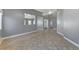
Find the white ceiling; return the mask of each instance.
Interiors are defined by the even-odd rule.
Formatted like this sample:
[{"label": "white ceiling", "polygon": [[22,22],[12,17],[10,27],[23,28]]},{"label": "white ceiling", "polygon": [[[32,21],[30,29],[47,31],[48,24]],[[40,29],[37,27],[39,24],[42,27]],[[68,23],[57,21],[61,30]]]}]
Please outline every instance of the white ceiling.
[{"label": "white ceiling", "polygon": [[43,15],[48,15],[50,11],[52,15],[54,13],[58,10],[56,9],[37,9],[35,10],[39,11],[43,13]]},{"label": "white ceiling", "polygon": [[41,12],[46,13],[50,11],[54,12],[56,9],[35,9]]}]

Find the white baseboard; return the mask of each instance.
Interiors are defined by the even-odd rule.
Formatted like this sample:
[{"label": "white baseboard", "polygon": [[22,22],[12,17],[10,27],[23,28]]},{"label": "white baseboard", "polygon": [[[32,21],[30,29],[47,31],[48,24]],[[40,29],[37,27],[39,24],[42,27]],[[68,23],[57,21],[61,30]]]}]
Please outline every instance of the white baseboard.
[{"label": "white baseboard", "polygon": [[58,34],[62,36],[63,36],[65,35],[57,31]]},{"label": "white baseboard", "polygon": [[39,31],[40,30],[37,30],[33,31],[20,34],[10,36],[2,38],[2,40],[10,38],[12,38],[24,35],[28,34]]},{"label": "white baseboard", "polygon": [[78,44],[71,40],[66,37],[63,38],[65,39],[74,45],[79,48],[79,44]]},{"label": "white baseboard", "polygon": [[79,48],[79,44],[78,44],[64,36],[63,34],[57,31],[58,34],[64,37],[65,40],[66,38],[66,40],[74,45]]}]

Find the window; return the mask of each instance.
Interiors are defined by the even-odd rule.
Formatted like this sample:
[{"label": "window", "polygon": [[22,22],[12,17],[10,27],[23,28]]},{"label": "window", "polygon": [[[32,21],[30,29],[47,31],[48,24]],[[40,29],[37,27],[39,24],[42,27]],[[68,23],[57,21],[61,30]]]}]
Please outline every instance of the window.
[{"label": "window", "polygon": [[30,14],[24,13],[24,19],[25,17],[24,24],[25,26],[26,24],[29,25],[35,25],[35,16]]},{"label": "window", "polygon": [[30,14],[24,13],[24,18],[29,19],[34,19],[35,17],[35,16]]},{"label": "window", "polygon": [[32,25],[32,21],[30,20],[28,20],[28,25]]}]

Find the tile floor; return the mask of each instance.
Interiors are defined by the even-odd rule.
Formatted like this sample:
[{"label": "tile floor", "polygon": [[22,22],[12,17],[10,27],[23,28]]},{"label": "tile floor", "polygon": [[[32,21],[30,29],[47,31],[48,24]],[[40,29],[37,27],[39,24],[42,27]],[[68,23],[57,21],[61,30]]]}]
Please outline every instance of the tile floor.
[{"label": "tile floor", "polygon": [[54,30],[49,29],[49,30],[35,32],[30,34],[25,35],[17,37],[4,40],[0,46],[0,50],[78,50],[79,48],[78,48],[64,39],[63,37],[56,33],[56,31]]}]

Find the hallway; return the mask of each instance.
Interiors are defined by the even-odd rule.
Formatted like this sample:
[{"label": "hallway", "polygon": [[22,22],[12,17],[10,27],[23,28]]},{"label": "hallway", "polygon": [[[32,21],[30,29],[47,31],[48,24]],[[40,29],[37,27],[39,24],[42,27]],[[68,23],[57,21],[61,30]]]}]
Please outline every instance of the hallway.
[{"label": "hallway", "polygon": [[3,50],[66,50],[64,49],[71,50],[75,50],[79,49],[79,48],[78,48],[72,44],[67,41],[62,37],[58,34],[57,34],[55,30],[49,29],[50,30],[40,31],[28,34],[22,36],[9,39],[4,40],[2,43],[2,45],[0,45],[0,49]]}]

